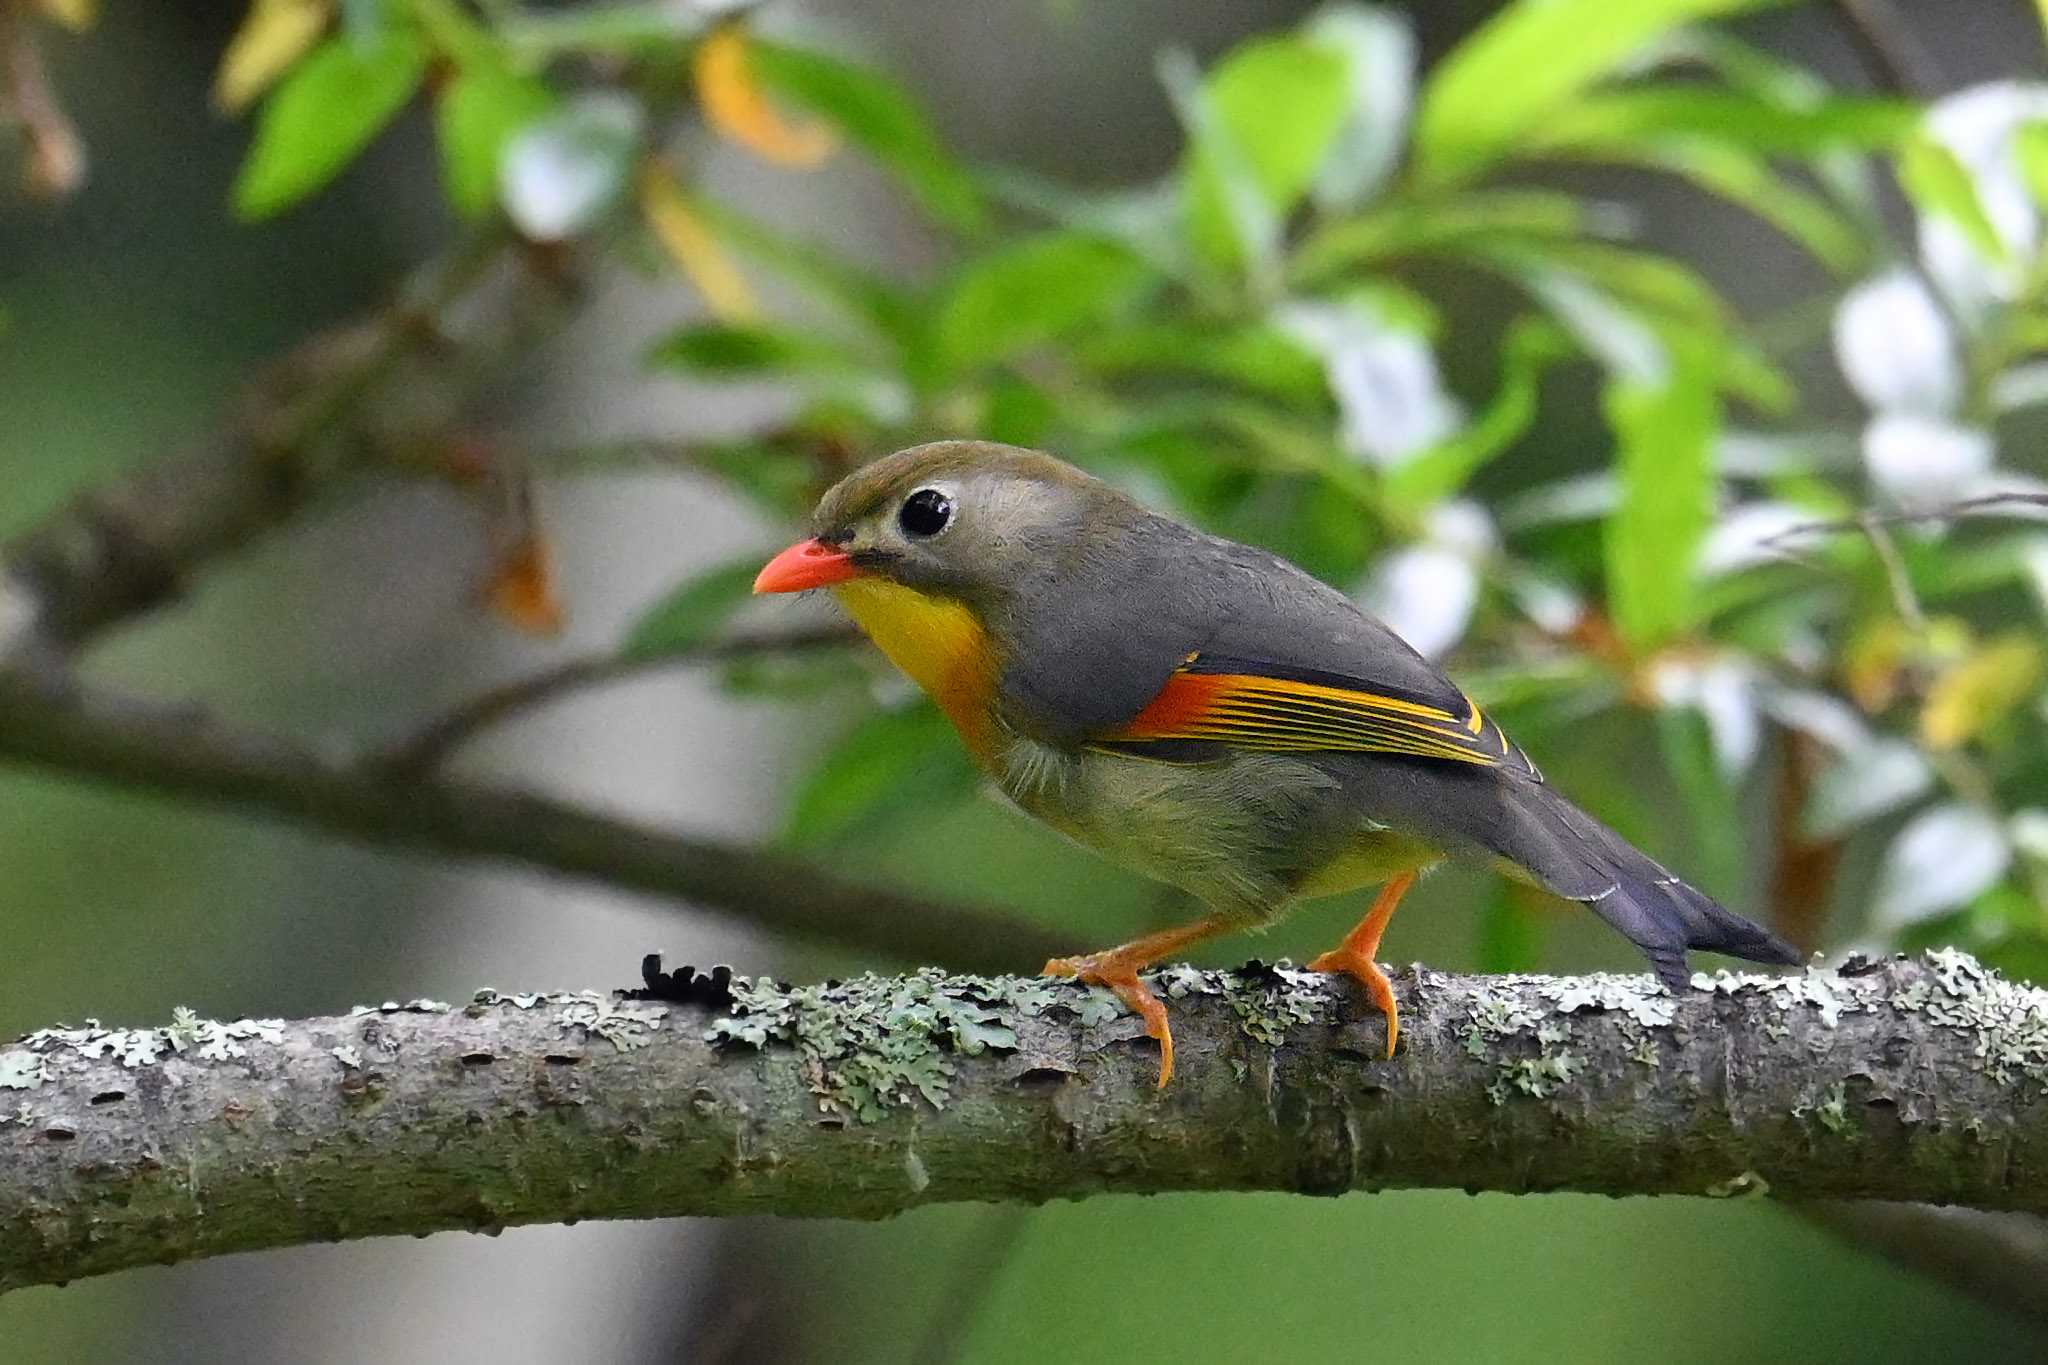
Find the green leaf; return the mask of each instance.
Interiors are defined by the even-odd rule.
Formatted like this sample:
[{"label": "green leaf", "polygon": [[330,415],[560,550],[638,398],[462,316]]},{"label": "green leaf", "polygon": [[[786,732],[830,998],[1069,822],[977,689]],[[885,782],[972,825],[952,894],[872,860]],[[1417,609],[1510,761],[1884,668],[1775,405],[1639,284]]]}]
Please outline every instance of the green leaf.
[{"label": "green leaf", "polygon": [[1542,912],[1527,902],[1528,893],[1505,877],[1496,877],[1481,917],[1477,969],[1489,973],[1533,972],[1540,964],[1545,925]]},{"label": "green leaf", "polygon": [[1444,252],[1487,241],[1575,240],[1588,232],[1591,224],[1586,205],[1572,196],[1554,191],[1512,189],[1479,191],[1424,201],[1387,202],[1366,213],[1331,222],[1310,233],[1294,253],[1289,269],[1289,282],[1297,288],[1315,287],[1335,275],[1399,257]]},{"label": "green leaf", "polygon": [[486,217],[497,203],[500,161],[507,142],[524,127],[549,114],[558,104],[552,91],[542,79],[512,72],[491,62],[479,62],[461,69],[438,96],[436,111],[443,186],[457,212],[473,221]]},{"label": "green leaf", "polygon": [[682,582],[640,615],[629,630],[620,652],[624,659],[639,660],[686,652],[712,639],[751,597],[752,583],[768,555],[760,554],[743,557],[703,572]]},{"label": "green leaf", "polygon": [[1537,412],[1542,376],[1569,351],[1565,339],[1555,325],[1524,317],[1512,324],[1503,348],[1503,371],[1500,386],[1484,411],[1457,436],[1386,472],[1384,489],[1390,502],[1417,513],[1461,489],[1482,466],[1511,447],[1531,427]]},{"label": "green leaf", "polygon": [[430,54],[425,40],[413,29],[390,28],[368,45],[359,45],[345,35],[329,39],[295,67],[264,104],[252,149],[239,171],[233,190],[233,210],[245,221],[268,219],[318,190],[334,179],[409,101],[424,76]]},{"label": "green leaf", "polygon": [[1778,0],[1521,0],[1504,8],[1443,60],[1425,86],[1416,130],[1415,163],[1422,180],[1439,183],[1473,174],[1508,152],[1518,139],[1589,83],[1609,72],[1659,33],[1696,19],[1739,12]]},{"label": "green leaf", "polygon": [[816,335],[768,325],[714,322],[686,326],[655,343],[648,352],[648,364],[717,376],[741,376],[817,372],[847,372],[855,363],[843,348]]},{"label": "green leaf", "polygon": [[1562,146],[1589,146],[1612,149],[1673,135],[1707,138],[1762,154],[1812,155],[1840,148],[1885,151],[1900,145],[1923,117],[1919,105],[1902,100],[1832,96],[1802,105],[1791,105],[1743,92],[1691,86],[1652,86],[1590,92],[1549,114],[1531,133],[1530,148],[1539,151]]},{"label": "green leaf", "polygon": [[1602,403],[1616,439],[1621,501],[1605,530],[1608,604],[1620,633],[1640,657],[1668,642],[1697,619],[1694,567],[1700,546],[1712,523],[1717,480],[1713,454],[1720,418],[1711,366],[1697,344],[1673,346],[1670,372],[1661,384],[1624,380],[1609,382]]},{"label": "green leaf", "polygon": [[976,183],[945,149],[925,117],[905,92],[886,76],[814,51],[757,41],[750,48],[751,67],[759,80],[782,96],[834,124],[903,182],[924,208],[946,224],[965,232],[978,232],[986,225],[987,211]]},{"label": "green leaf", "polygon": [[797,794],[783,835],[794,844],[817,844],[847,835],[886,810],[899,810],[907,803],[949,800],[972,789],[976,774],[950,725],[934,706],[922,702],[906,708],[876,712],[860,723],[822,759]]},{"label": "green leaf", "polygon": [[1656,716],[1659,741],[1667,764],[1683,799],[1687,829],[1694,844],[1687,859],[1688,880],[1713,895],[1727,897],[1742,884],[1745,861],[1739,815],[1743,804],[1716,758],[1710,729],[1702,712],[1692,707],[1659,709]]},{"label": "green leaf", "polygon": [[1319,405],[1328,398],[1322,362],[1278,328],[1260,324],[1218,326],[1186,321],[1160,321],[1091,330],[1073,341],[1072,354],[1081,367],[1107,377],[1140,377],[1148,374],[1191,375],[1236,385],[1250,392],[1295,405]]},{"label": "green leaf", "polygon": [[910,296],[883,278],[837,258],[807,242],[794,239],[712,198],[700,196],[692,201],[692,207],[724,241],[854,321],[901,348],[917,339],[920,321]]},{"label": "green leaf", "polygon": [[1901,184],[1920,212],[1949,219],[1988,260],[2003,261],[2008,249],[1979,199],[1974,179],[1953,151],[1936,139],[1922,135],[1906,143],[1897,165]]},{"label": "green leaf", "polygon": [[1342,52],[1300,36],[1257,39],[1234,50],[1194,89],[1171,64],[1163,69],[1176,93],[1191,138],[1184,170],[1189,236],[1198,254],[1222,266],[1267,258],[1276,250],[1281,221],[1313,184],[1343,127],[1350,105],[1350,62]]},{"label": "green leaf", "polygon": [[2048,121],[2034,120],[2022,124],[2014,133],[2013,154],[2024,182],[2037,206],[2048,206]]},{"label": "green leaf", "polygon": [[954,371],[998,360],[1109,315],[1149,281],[1151,271],[1119,242],[1083,234],[1059,232],[1033,237],[971,261],[948,286],[935,319],[935,343],[942,364]]},{"label": "green leaf", "polygon": [[1859,274],[1868,264],[1872,244],[1823,198],[1801,189],[1776,172],[1763,157],[1738,147],[1696,137],[1660,139],[1639,145],[1573,149],[1574,153],[1610,163],[1638,165],[1679,175],[1703,189],[1744,208],[1795,241],[1840,276]]}]

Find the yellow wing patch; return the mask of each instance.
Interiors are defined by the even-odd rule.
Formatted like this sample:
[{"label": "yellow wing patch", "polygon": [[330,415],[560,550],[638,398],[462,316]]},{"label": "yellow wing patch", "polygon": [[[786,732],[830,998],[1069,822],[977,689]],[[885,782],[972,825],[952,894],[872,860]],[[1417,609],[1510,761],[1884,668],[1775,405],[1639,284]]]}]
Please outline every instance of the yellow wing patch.
[{"label": "yellow wing patch", "polygon": [[1178,743],[1214,743],[1267,752],[1351,751],[1443,760],[1489,767],[1528,766],[1528,760],[1469,698],[1458,712],[1408,698],[1302,679],[1241,672],[1205,671],[1204,661],[1192,657],[1141,712],[1119,730],[1099,738],[1099,743],[1123,749]]}]

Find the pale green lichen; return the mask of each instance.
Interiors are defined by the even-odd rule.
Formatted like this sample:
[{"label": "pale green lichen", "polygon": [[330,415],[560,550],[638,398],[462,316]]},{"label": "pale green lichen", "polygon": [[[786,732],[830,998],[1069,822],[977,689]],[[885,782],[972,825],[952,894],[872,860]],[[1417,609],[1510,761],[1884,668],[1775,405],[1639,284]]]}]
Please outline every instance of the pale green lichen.
[{"label": "pale green lichen", "polygon": [[1723,1181],[1709,1185],[1703,1192],[1707,1197],[1724,1198],[1760,1199],[1768,1196],[1770,1189],[1769,1182],[1761,1175],[1753,1170],[1745,1170]]},{"label": "pale green lichen", "polygon": [[393,1000],[388,1000],[377,1006],[357,1005],[351,1008],[350,1016],[355,1017],[374,1013],[381,1014],[414,1013],[439,1014],[449,1012],[449,1003],[422,997],[403,1003]]},{"label": "pale green lichen", "polygon": [[46,1054],[59,1049],[69,1050],[86,1059],[112,1058],[128,1069],[152,1066],[166,1055],[193,1051],[204,1060],[223,1061],[248,1055],[243,1043],[253,1040],[271,1044],[281,1043],[286,1022],[281,1019],[244,1019],[221,1021],[200,1018],[189,1007],[176,1007],[171,1024],[155,1028],[109,1029],[89,1018],[83,1028],[57,1027],[36,1030],[21,1041],[30,1052]]},{"label": "pale green lichen", "polygon": [[1862,978],[1845,978],[1834,971],[1810,966],[1800,974],[1777,976],[1721,970],[1713,974],[1695,973],[1691,984],[1699,989],[1732,996],[1743,993],[1764,996],[1782,1009],[1798,1005],[1812,1006],[1824,1028],[1834,1029],[1844,1014],[1866,1012],[1877,1006],[1881,987]]},{"label": "pale green lichen", "polygon": [[1622,1014],[1644,1028],[1658,1028],[1670,1025],[1676,1017],[1678,1001],[1650,976],[1596,973],[1586,976],[1545,980],[1537,986],[1538,994],[1555,1004],[1558,1012],[1565,1015],[1591,1011]]},{"label": "pale green lichen", "polygon": [[1826,1088],[1817,1104],[1797,1105],[1791,1111],[1794,1117],[1814,1116],[1824,1128],[1833,1133],[1840,1133],[1846,1129],[1849,1123],[1846,1096],[1846,1088],[1844,1082],[1838,1081]]},{"label": "pale green lichen", "polygon": [[1236,972],[1208,971],[1183,965],[1167,968],[1157,978],[1169,1000],[1191,995],[1221,996],[1233,1011],[1245,1036],[1269,1047],[1281,1046],[1291,1028],[1321,1021],[1328,1011],[1327,975],[1294,968],[1284,960],[1277,965]]},{"label": "pale green lichen", "polygon": [[1937,1026],[1958,1030],[1971,1036],[1973,1055],[1982,1062],[1987,1073],[2001,1084],[2012,1084],[2023,1077],[2048,1094],[2048,992],[2011,981],[1957,949],[1939,949],[1925,954],[1922,960],[1935,980],[1915,982],[1898,994],[1894,1003],[1903,1011],[1920,1014]]},{"label": "pale green lichen", "polygon": [[1516,1092],[1539,1098],[1547,1097],[1571,1081],[1584,1062],[1580,1057],[1567,1049],[1504,1063],[1488,1090],[1489,1097],[1495,1105],[1503,1105]]},{"label": "pale green lichen", "polygon": [[582,1028],[588,1035],[606,1039],[621,1053],[649,1045],[651,1032],[658,1028],[669,1012],[667,1006],[634,1004],[592,990],[569,996],[567,1005],[556,1014],[556,1022],[566,1028]]},{"label": "pale green lichen", "polygon": [[11,1049],[0,1053],[0,1090],[33,1091],[51,1078],[48,1066],[43,1058],[26,1049]]},{"label": "pale green lichen", "polygon": [[705,1035],[710,1041],[764,1048],[772,1042],[795,1046],[822,1114],[865,1122],[878,1121],[888,1109],[921,1099],[937,1108],[946,1103],[955,1069],[947,1057],[1016,1048],[1016,1034],[1003,1020],[1003,1009],[1031,1018],[1058,1004],[1080,1013],[1099,1003],[1086,996],[1074,1000],[1043,979],[951,976],[932,968],[901,978],[866,975],[848,981],[787,988],[769,979],[734,978],[732,1010],[710,1022]]},{"label": "pale green lichen", "polygon": [[337,1046],[330,1050],[332,1056],[346,1069],[359,1069],[363,1066],[360,1052],[354,1046]]}]

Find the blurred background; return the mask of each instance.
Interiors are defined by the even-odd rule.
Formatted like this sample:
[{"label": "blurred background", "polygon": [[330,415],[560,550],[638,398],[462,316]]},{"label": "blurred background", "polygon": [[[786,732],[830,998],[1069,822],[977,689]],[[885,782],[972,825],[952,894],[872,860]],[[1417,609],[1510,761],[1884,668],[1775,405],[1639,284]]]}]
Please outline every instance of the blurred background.
[{"label": "blurred background", "polygon": [[[2048,336],[2048,101],[2039,10],[2019,0],[1769,5],[1570,0],[1390,6],[1086,1],[556,5],[385,0],[174,7],[0,0],[8,43],[31,42],[89,162],[69,175],[14,85],[23,190],[0,199],[0,534],[30,529],[70,497],[210,430],[259,365],[389,300],[410,272],[467,242],[577,260],[580,286],[563,326],[501,366],[433,439],[353,466],[292,522],[205,569],[187,598],[94,641],[87,676],[328,745],[389,743],[484,690],[572,658],[676,652],[726,631],[790,631],[833,619],[824,603],[746,603],[737,572],[787,541],[815,493],[852,463],[940,434],[1043,443],[1194,521],[1281,550],[1379,610],[1468,684],[1558,782],[1653,853],[1810,949],[1961,943],[2017,976],[2048,976],[2041,625],[2048,580],[2034,352]],[[934,1207],[879,1226],[753,1221],[593,1225],[307,1248],[145,1271],[0,1298],[0,1360],[845,1361],[1407,1356],[1427,1360],[2041,1359],[2048,1320],[1922,1275],[1771,1202],[1396,1193],[1324,1201],[1242,1195],[1103,1199],[1042,1209]],[[0,768],[0,1036],[60,1020],[324,1014],[378,998],[629,984],[641,953],[798,979],[903,964],[750,931],[745,918],[544,875],[398,853],[53,774]],[[1070,848],[983,797],[944,728],[862,649],[633,672],[517,713],[447,757],[450,770],[682,829],[787,847],[878,880],[997,905],[1093,949],[1181,914],[1173,899]],[[1637,970],[1629,947],[1586,917],[1450,871],[1416,893],[1385,954],[1451,970]],[[1356,913],[1333,903],[1200,960],[1313,954]],[[541,561],[562,621],[507,588]],[[512,555],[504,488],[533,505]]]}]

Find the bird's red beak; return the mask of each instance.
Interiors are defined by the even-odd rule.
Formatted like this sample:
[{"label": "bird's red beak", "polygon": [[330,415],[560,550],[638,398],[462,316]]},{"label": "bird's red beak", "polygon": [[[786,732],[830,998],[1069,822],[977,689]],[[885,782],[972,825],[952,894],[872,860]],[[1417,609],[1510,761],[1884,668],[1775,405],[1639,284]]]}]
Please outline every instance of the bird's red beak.
[{"label": "bird's red beak", "polygon": [[809,539],[793,545],[778,554],[765,565],[752,584],[755,594],[792,592],[832,585],[858,576],[861,571],[850,555],[818,539]]}]

